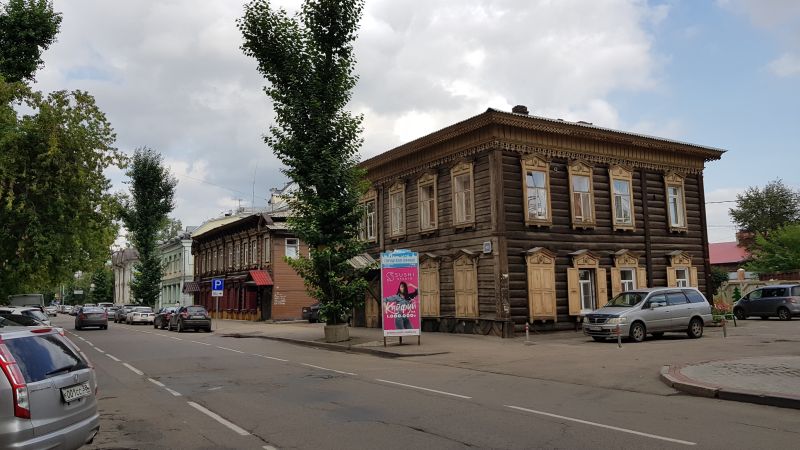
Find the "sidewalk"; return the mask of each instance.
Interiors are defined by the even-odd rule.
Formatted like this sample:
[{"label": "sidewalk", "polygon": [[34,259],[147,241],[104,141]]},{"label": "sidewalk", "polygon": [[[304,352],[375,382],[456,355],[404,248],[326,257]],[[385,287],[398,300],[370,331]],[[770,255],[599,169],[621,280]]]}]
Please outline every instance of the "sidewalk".
[{"label": "sidewalk", "polygon": [[678,390],[694,395],[790,408],[800,409],[800,356],[766,356],[726,360],[680,366],[667,366],[662,369],[662,378],[665,383]]},{"label": "sidewalk", "polygon": [[785,406],[797,402],[800,391],[800,329],[798,322],[760,321],[741,321],[737,328],[728,327],[728,338],[723,338],[722,328],[707,327],[703,339],[690,339],[681,333],[668,334],[660,339],[649,339],[643,343],[623,342],[622,349],[614,342],[596,343],[580,332],[564,331],[531,334],[530,345],[526,345],[524,336],[508,339],[490,336],[438,333],[423,333],[418,347],[416,337],[405,338],[401,346],[397,338],[389,338],[384,348],[382,330],[371,328],[350,328],[351,341],[333,344],[324,342],[323,324],[309,324],[304,322],[272,323],[218,320],[214,324],[216,334],[233,338],[261,338],[332,350],[368,354],[389,358],[402,358],[423,364],[446,365],[481,372],[486,372],[600,388],[631,391],[660,395],[674,395],[676,389],[692,394]]}]

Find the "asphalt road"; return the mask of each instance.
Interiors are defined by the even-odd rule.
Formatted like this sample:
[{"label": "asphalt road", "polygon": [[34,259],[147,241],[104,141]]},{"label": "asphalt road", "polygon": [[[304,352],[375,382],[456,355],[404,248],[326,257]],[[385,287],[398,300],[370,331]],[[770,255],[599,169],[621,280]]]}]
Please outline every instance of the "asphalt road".
[{"label": "asphalt road", "polygon": [[[61,315],[53,322],[68,329],[68,335],[91,359],[98,373],[101,430],[91,449],[240,449],[303,448],[315,449],[434,448],[770,448],[796,448],[800,432],[800,411],[693,397],[680,394],[662,395],[528,378],[415,361],[333,352],[261,339],[236,339],[205,333],[156,331],[152,327],[109,323],[109,330],[73,330],[71,317]],[[552,360],[541,360],[532,364],[559,364]]]}]

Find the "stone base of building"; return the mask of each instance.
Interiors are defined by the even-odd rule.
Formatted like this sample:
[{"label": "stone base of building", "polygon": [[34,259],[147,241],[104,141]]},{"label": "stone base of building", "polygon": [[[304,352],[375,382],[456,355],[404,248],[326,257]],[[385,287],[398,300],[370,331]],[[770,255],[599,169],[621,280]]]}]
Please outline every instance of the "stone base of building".
[{"label": "stone base of building", "polygon": [[422,318],[422,332],[440,332],[462,334],[492,335],[504,338],[514,338],[514,323],[508,320],[485,319],[481,318],[471,319],[448,317],[442,317],[438,318]]}]

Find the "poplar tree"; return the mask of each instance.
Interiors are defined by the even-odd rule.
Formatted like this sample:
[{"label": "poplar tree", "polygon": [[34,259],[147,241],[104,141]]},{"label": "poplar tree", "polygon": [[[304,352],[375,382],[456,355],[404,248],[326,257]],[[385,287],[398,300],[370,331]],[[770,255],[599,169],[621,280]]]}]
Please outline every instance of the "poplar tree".
[{"label": "poplar tree", "polygon": [[353,48],[363,7],[363,1],[306,0],[297,14],[290,16],[284,9],[272,7],[268,0],[255,0],[246,5],[243,17],[237,21],[244,38],[243,52],[257,61],[259,71],[268,81],[265,91],[275,110],[275,125],[271,125],[265,141],[285,166],[284,172],[298,185],[297,192],[288,200],[293,213],[288,223],[296,236],[309,246],[310,253],[288,261],[304,279],[308,292],[320,302],[320,312],[329,324],[340,322],[352,308],[362,303],[366,280],[347,261],[363,251],[363,244],[357,237],[361,217],[360,198],[364,191],[363,172],[357,167],[363,117],[345,110],[358,77],[354,73],[355,60]]}]

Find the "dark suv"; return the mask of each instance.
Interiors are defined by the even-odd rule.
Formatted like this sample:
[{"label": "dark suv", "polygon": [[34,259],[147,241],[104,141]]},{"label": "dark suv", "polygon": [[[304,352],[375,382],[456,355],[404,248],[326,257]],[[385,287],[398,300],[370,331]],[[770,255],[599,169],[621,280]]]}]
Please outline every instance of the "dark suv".
[{"label": "dark suv", "polygon": [[96,399],[97,384],[94,370],[87,359],[77,347],[53,328],[41,328],[7,327],[0,331],[0,420],[0,448],[31,449],[55,448],[66,449],[75,449],[92,442],[99,429],[99,418]]},{"label": "dark suv", "polygon": [[192,327],[195,331],[204,330],[211,333],[211,318],[206,309],[200,305],[181,306],[176,312],[174,312],[169,319],[168,328],[170,331],[175,330],[181,332]]},{"label": "dark suv", "polygon": [[787,284],[781,285],[764,286],[752,291],[747,294],[734,304],[734,314],[738,319],[742,320],[750,316],[756,316],[766,319],[769,317],[777,317],[781,320],[791,320],[792,316],[800,316],[800,284]]}]

